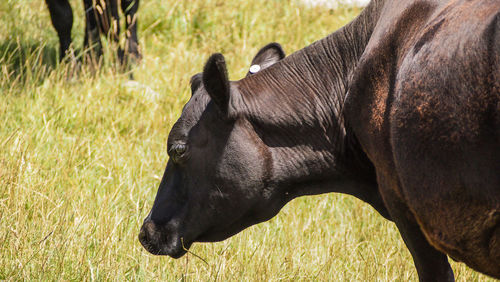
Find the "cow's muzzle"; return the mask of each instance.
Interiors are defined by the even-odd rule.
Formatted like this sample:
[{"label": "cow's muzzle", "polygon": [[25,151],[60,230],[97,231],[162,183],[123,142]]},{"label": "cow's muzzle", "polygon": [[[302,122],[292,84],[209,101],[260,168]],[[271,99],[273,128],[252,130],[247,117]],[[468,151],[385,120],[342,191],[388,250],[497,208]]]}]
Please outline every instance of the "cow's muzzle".
[{"label": "cow's muzzle", "polygon": [[167,228],[162,228],[157,225],[151,220],[148,217],[144,222],[139,233],[138,239],[142,245],[146,250],[152,254],[157,255],[166,255],[170,256],[174,258],[178,258],[182,256],[187,252],[178,236],[176,236],[168,231]]}]

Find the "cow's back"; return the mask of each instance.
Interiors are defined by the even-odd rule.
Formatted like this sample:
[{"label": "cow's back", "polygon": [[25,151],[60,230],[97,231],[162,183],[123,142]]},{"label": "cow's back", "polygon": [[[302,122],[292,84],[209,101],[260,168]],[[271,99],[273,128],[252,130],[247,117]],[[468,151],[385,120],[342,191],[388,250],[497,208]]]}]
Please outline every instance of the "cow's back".
[{"label": "cow's back", "polygon": [[500,276],[500,20],[500,1],[453,1],[441,6],[431,1],[414,1],[393,19],[394,26],[379,25],[360,65],[360,72],[356,74],[347,111],[362,113],[354,120],[353,125],[362,145],[377,169],[377,175],[392,179],[394,193],[405,201],[430,243],[444,252],[478,270],[496,277]]}]

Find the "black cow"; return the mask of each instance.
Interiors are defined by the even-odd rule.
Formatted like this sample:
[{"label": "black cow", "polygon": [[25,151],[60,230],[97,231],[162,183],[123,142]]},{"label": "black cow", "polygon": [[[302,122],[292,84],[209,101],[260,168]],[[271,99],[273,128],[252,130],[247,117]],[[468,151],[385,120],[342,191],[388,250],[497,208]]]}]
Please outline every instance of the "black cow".
[{"label": "black cow", "polygon": [[[83,0],[85,12],[85,30],[84,49],[90,49],[90,57],[95,64],[102,55],[102,47],[100,37],[101,34],[106,35],[117,45],[119,41],[120,26],[117,0]],[[58,34],[60,45],[60,60],[63,60],[66,56],[72,41],[71,36],[71,32],[73,21],[73,15],[71,6],[67,0],[45,0],[49,10],[52,23]],[[139,5],[139,0],[120,0],[121,8],[125,16],[126,30],[126,38],[125,51],[118,45],[118,57],[122,63],[128,62],[126,54],[131,55],[131,59],[136,60],[141,58],[138,47],[137,26],[137,20],[136,15]]]},{"label": "black cow", "polygon": [[256,73],[238,81],[229,81],[223,56],[217,53],[210,57],[201,76],[195,76],[192,81],[193,95],[170,132],[167,147],[170,157],[153,206],[140,231],[139,240],[150,253],[178,258],[195,242],[206,242],[223,240],[251,225],[270,219],[288,202],[296,197],[327,192],[340,192],[353,195],[372,205],[381,215],[395,223],[412,255],[421,281],[453,281],[454,276],[446,255],[463,262],[478,271],[500,279],[500,0],[373,0],[355,20],[332,34]]}]

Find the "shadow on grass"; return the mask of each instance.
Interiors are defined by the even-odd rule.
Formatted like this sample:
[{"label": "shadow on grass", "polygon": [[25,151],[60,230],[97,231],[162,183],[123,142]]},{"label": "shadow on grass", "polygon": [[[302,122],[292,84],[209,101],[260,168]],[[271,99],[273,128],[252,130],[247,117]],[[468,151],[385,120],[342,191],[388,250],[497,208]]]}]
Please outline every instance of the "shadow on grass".
[{"label": "shadow on grass", "polygon": [[41,42],[33,40],[24,40],[12,38],[0,42],[0,82],[4,87],[10,84],[19,83],[23,84],[28,83],[41,83],[50,73],[54,69],[58,66],[58,50],[53,46],[48,46]]},{"label": "shadow on grass", "polygon": [[[85,53],[78,49],[73,51],[72,55],[64,59],[64,63],[59,63],[58,51],[58,46],[49,46],[45,43],[41,41],[20,39],[12,37],[8,39],[0,42],[0,88],[6,89],[16,87],[23,87],[29,85],[40,85],[55,70],[59,69],[56,75],[63,79],[70,80],[79,77],[82,73],[89,74],[93,76],[97,75],[104,69],[111,67],[115,72],[127,75],[129,79],[133,79],[132,69],[136,64],[133,62],[123,65],[113,55],[117,53],[117,50],[108,45],[108,57],[106,61],[92,62],[84,60]],[[100,60],[104,59],[103,55]]]}]

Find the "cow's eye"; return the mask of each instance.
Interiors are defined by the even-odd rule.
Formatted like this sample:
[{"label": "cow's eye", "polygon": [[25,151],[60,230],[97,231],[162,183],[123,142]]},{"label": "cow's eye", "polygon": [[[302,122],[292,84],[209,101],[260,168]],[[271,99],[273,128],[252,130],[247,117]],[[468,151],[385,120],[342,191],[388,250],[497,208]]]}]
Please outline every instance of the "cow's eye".
[{"label": "cow's eye", "polygon": [[169,156],[173,159],[174,162],[178,162],[182,159],[186,152],[187,148],[188,147],[184,144],[175,144],[171,146],[171,147],[168,151]]}]

